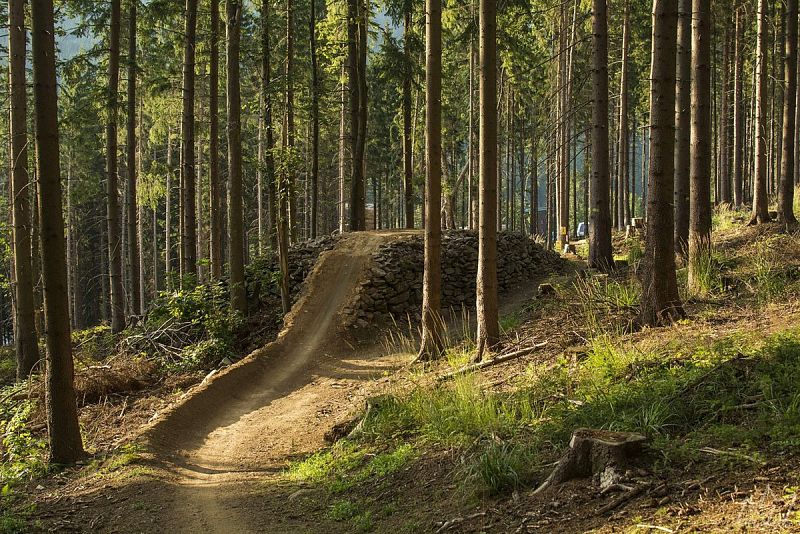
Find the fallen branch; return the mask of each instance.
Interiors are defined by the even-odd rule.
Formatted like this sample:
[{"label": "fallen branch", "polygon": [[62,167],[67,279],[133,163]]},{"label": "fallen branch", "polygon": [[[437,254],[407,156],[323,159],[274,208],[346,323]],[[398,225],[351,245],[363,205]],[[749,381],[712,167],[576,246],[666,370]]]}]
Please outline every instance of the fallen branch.
[{"label": "fallen branch", "polygon": [[450,529],[454,526],[463,522],[485,516],[487,512],[479,512],[469,516],[463,517],[459,517],[451,519],[445,522],[436,532],[437,534],[446,530]]},{"label": "fallen branch", "polygon": [[488,367],[507,362],[514,359],[527,355],[547,345],[547,341],[526,348],[506,354],[502,354],[492,359],[464,366],[454,371],[438,377],[436,381],[442,382],[458,376]]},{"label": "fallen branch", "polygon": [[735,458],[749,461],[755,463],[759,465],[763,465],[765,463],[763,461],[751,456],[741,453],[733,451],[725,451],[717,449],[710,447],[703,447],[697,450],[702,452],[714,455],[727,456]]},{"label": "fallen branch", "polygon": [[621,495],[605,505],[598,510],[596,515],[601,515],[606,513],[633,499],[641,494],[650,487],[650,483],[644,483],[635,487],[630,491]]},{"label": "fallen branch", "polygon": [[671,529],[666,527],[656,525],[644,524],[637,524],[636,527],[644,529],[657,530],[668,533],[672,533],[675,531]]}]

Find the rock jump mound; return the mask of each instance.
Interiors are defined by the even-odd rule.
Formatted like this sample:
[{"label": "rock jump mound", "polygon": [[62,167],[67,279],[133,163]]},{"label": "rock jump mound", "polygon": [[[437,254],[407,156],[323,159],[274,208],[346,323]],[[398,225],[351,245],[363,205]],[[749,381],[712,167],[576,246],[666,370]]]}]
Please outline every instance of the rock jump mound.
[{"label": "rock jump mound", "polygon": [[313,378],[315,367],[357,351],[340,336],[340,314],[351,299],[357,285],[363,278],[378,247],[403,237],[405,232],[352,234],[342,237],[333,249],[323,252],[305,282],[299,297],[284,322],[284,327],[276,340],[251,354],[239,362],[209,377],[185,396],[183,400],[159,416],[144,434],[151,449],[185,462],[203,462],[223,456],[230,458],[239,455],[232,447],[265,424],[271,425],[271,421],[259,421],[259,409],[303,385]]}]

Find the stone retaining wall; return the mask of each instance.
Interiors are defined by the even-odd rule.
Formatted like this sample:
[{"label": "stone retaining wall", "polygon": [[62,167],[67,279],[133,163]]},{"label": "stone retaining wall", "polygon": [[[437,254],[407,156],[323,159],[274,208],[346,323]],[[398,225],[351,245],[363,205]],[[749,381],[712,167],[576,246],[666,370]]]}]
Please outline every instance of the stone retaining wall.
[{"label": "stone retaining wall", "polygon": [[[384,245],[375,253],[373,267],[359,286],[353,301],[345,311],[345,326],[364,328],[370,325],[385,323],[394,319],[405,322],[409,316],[414,321],[418,321],[422,302],[423,248],[423,236],[413,236]],[[442,308],[474,308],[478,251],[478,234],[473,231],[448,231],[443,234],[442,259]],[[557,253],[547,251],[533,240],[521,234],[501,232],[498,236],[498,281],[500,294],[504,293],[517,284],[562,269],[563,261]]]}]

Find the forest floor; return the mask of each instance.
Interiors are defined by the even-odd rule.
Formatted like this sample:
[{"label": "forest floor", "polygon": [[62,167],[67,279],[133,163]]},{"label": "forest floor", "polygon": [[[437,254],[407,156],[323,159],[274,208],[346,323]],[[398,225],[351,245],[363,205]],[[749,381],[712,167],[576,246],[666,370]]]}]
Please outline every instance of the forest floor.
[{"label": "forest floor", "polygon": [[[17,530],[104,532],[761,532],[800,532],[800,324],[800,242],[776,226],[744,227],[742,214],[723,212],[715,216],[715,251],[707,263],[706,291],[692,296],[685,291],[685,268],[679,272],[688,319],[666,328],[631,330],[638,296],[636,269],[642,245],[635,239],[615,238],[615,249],[627,265],[610,277],[585,275],[580,257],[570,257],[570,269],[547,280],[555,291],[537,295],[538,280],[529,282],[502,305],[504,352],[537,346],[525,356],[452,379],[440,378],[465,365],[473,348],[468,327],[450,332],[446,361],[426,366],[413,365],[414,333],[379,332],[373,340],[354,340],[337,329],[336,320],[375,246],[403,233],[366,234],[346,238],[319,259],[278,340],[184,393],[158,402],[155,417],[138,419],[138,431],[119,441],[113,453],[91,464],[34,480],[14,502]],[[573,430],[582,427],[637,431],[651,437],[647,464],[622,480],[617,492],[602,492],[596,479],[576,480],[538,494],[533,492],[562,453]],[[325,436],[337,423],[361,420],[356,430],[331,445]]]}]

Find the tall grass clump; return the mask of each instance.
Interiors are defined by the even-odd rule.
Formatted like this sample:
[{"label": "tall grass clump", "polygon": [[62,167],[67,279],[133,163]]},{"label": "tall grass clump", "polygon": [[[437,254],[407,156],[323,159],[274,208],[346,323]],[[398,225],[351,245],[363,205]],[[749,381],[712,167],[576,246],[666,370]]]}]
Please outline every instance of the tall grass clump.
[{"label": "tall grass clump", "polygon": [[781,236],[776,235],[756,241],[756,251],[753,261],[754,272],[753,279],[758,300],[763,303],[771,302],[782,296],[787,291],[788,280],[785,270],[781,268],[781,259],[778,251]]},{"label": "tall grass clump", "polygon": [[712,215],[712,229],[715,231],[726,231],[731,230],[742,224],[742,214],[731,204],[725,203],[715,206]]},{"label": "tall grass clump", "polygon": [[639,263],[643,257],[644,253],[640,239],[635,236],[626,239],[626,244],[628,251],[627,257],[628,265],[635,269],[638,268]]},{"label": "tall grass clump", "polygon": [[627,279],[619,281],[611,279],[605,275],[595,277],[577,278],[574,284],[575,292],[579,301],[586,326],[590,336],[602,336],[608,333],[609,328],[621,328],[625,322],[616,320],[608,325],[603,324],[600,319],[611,314],[627,313],[635,310],[638,306],[641,294],[640,285],[633,280]]},{"label": "tall grass clump", "polygon": [[720,270],[720,265],[716,258],[716,254],[713,245],[709,239],[703,238],[704,243],[699,243],[691,248],[689,258],[689,271],[688,288],[689,292],[695,295],[707,295],[718,292],[722,287],[722,278]]}]

